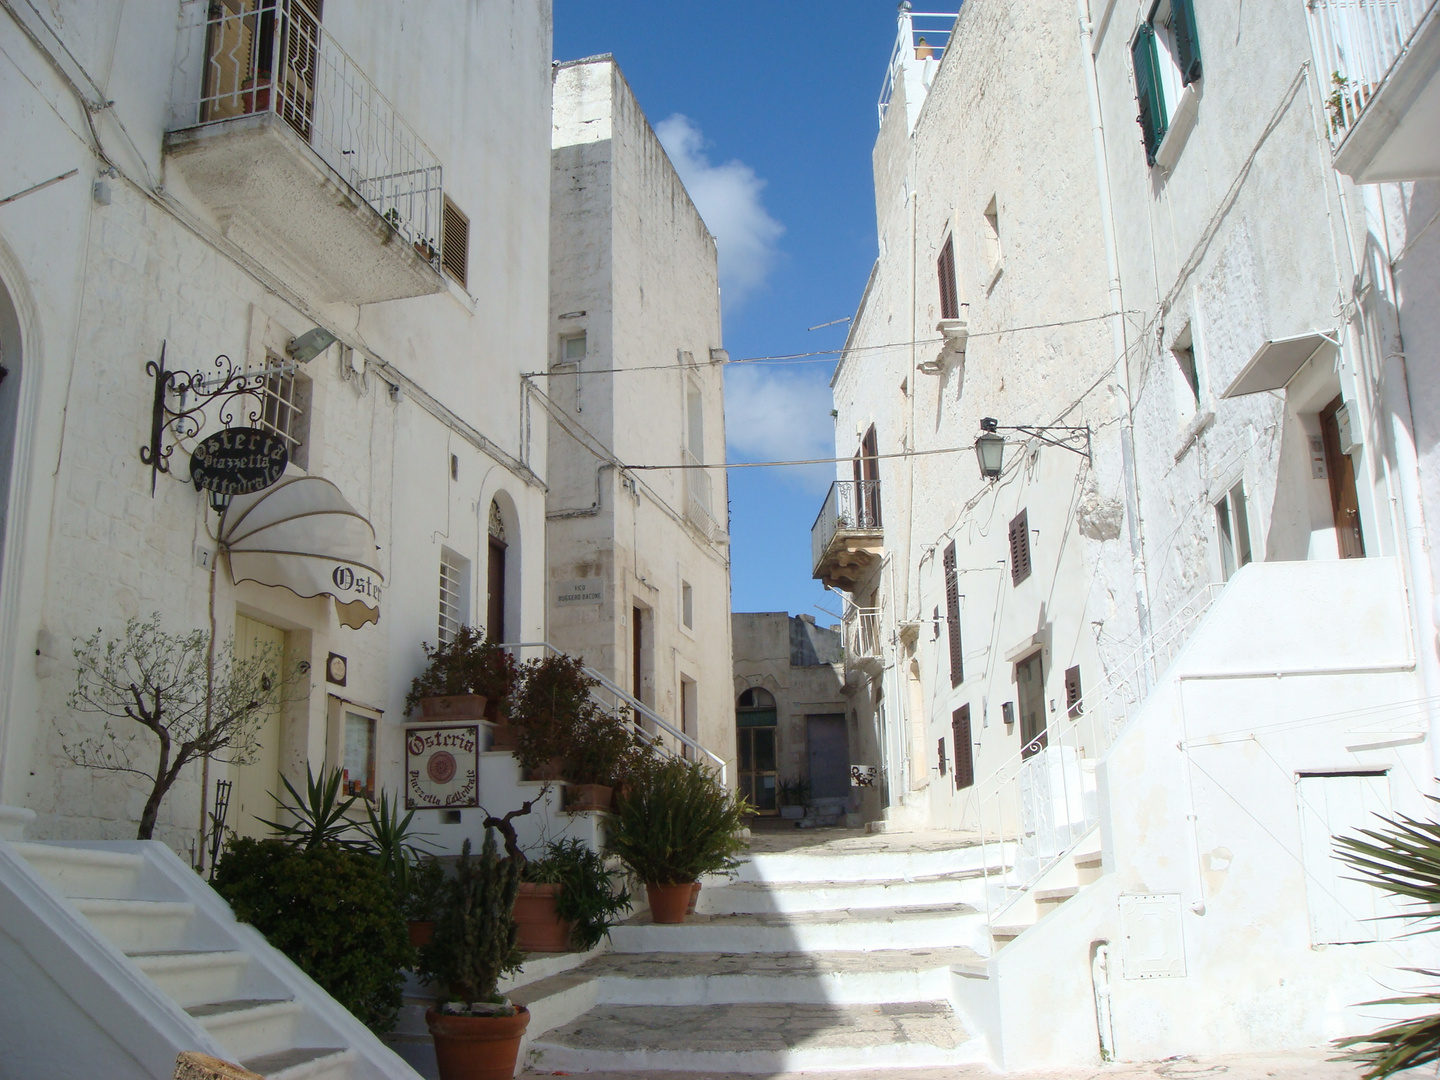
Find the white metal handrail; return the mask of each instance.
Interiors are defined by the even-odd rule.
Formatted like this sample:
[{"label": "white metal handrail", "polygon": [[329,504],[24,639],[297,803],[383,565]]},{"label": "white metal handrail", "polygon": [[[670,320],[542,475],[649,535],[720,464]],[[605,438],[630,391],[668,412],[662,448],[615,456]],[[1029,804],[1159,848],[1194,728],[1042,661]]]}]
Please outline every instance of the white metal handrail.
[{"label": "white metal handrail", "polygon": [[[620,708],[628,708],[635,732],[672,758],[682,756],[671,743],[660,737],[660,733],[689,750],[696,756],[703,755],[716,767],[722,784],[727,783],[727,769],[725,760],[703,745],[692,736],[675,727],[648,706],[621,688],[597,670],[582,664],[583,673],[596,680],[602,689],[612,697],[610,702],[598,702],[612,715],[618,715]],[[519,661],[525,650],[542,650],[542,654],[564,655],[563,651],[548,642],[521,642],[517,643],[502,643],[502,647],[509,650]],[[644,726],[648,722],[658,731],[651,731]]]},{"label": "white metal handrail", "polygon": [[[907,62],[940,61],[949,44],[953,26],[958,17],[956,13],[915,13],[902,9],[899,18],[899,29],[886,69],[877,106],[879,122],[883,123],[893,92],[895,84]],[[917,21],[923,25],[916,26]]]},{"label": "white metal handrail", "polygon": [[686,495],[686,514],[691,523],[709,535],[714,533],[719,527],[713,512],[713,482],[709,470],[701,467],[701,463],[688,447],[681,446],[682,462],[689,467],[683,470]]},{"label": "white metal handrail", "polygon": [[849,604],[844,614],[845,645],[851,656],[859,658],[871,658],[882,657],[883,633],[881,620],[882,612],[880,608],[861,608]]},{"label": "white metal handrail", "polygon": [[1326,120],[1332,145],[1338,145],[1351,130],[1395,63],[1402,57],[1426,16],[1440,4],[1440,0],[1308,0],[1316,60],[1326,99]]},{"label": "white metal handrail", "polygon": [[[1224,584],[1210,584],[1197,591],[1146,641],[1113,666],[1103,680],[1080,698],[1054,726],[1048,727],[976,786],[977,827],[982,847],[988,921],[993,925],[1013,902],[1062,859],[1100,822],[1095,764],[1120,735],[1213,604]],[[988,848],[1000,849],[993,860]]]},{"label": "white metal handrail", "polygon": [[197,98],[177,105],[176,126],[209,125],[267,112],[283,118],[332,170],[438,269],[442,210],[442,167],[437,157],[326,29],[307,0],[233,0],[210,5],[206,28],[205,59]]}]

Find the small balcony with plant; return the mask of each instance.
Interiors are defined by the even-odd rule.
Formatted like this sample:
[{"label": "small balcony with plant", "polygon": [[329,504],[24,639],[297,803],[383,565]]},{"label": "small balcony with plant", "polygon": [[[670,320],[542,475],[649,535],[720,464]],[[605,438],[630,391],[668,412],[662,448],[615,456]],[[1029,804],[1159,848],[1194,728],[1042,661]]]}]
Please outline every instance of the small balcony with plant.
[{"label": "small balcony with plant", "polygon": [[1311,34],[1317,68],[1326,97],[1327,126],[1337,170],[1359,183],[1395,182],[1440,175],[1440,80],[1440,0],[1309,0]]},{"label": "small balcony with plant", "polygon": [[177,97],[172,106],[165,143],[170,186],[211,212],[227,238],[293,284],[319,292],[325,300],[361,304],[444,291],[442,248],[457,248],[463,238],[442,236],[453,215],[445,213],[441,161],[322,24],[313,0],[222,0],[195,8],[196,21],[184,30],[195,38],[194,60],[176,74]]},{"label": "small balcony with plant", "polygon": [[883,553],[883,533],[881,523],[880,480],[840,480],[833,483],[812,528],[812,554],[813,576],[830,587],[850,591],[871,566]]}]

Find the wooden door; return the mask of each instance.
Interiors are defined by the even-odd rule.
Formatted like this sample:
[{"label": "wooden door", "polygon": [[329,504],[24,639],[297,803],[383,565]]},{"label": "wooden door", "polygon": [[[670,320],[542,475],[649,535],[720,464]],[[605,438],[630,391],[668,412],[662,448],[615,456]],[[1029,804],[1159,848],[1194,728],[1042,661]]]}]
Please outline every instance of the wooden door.
[{"label": "wooden door", "polygon": [[806,716],[808,772],[812,798],[847,798],[849,794],[849,753],[845,714],[816,714]]},{"label": "wooden door", "polygon": [[1042,653],[1037,651],[1016,665],[1016,676],[1022,745],[1022,754],[1027,758],[1047,746],[1046,721],[1044,706],[1043,663]]},{"label": "wooden door", "polygon": [[1339,553],[1341,558],[1364,558],[1365,552],[1358,509],[1358,499],[1353,458],[1342,450],[1337,413],[1342,405],[1342,398],[1338,395],[1319,415]]},{"label": "wooden door", "polygon": [[[276,819],[278,806],[276,793],[283,790],[280,778],[280,755],[282,736],[281,706],[278,701],[262,722],[257,738],[258,754],[250,764],[233,767],[231,774],[234,784],[225,826],[241,836],[259,837],[272,835],[273,830],[258,819]],[[261,655],[273,660],[272,679],[279,681],[285,646],[285,631],[237,614],[234,638],[234,650],[237,661]]]},{"label": "wooden door", "polygon": [[742,725],[748,722],[762,726],[740,726],[737,732],[737,747],[739,762],[739,791],[762,815],[778,814],[777,788],[778,788],[775,715],[772,709],[770,713],[771,724],[763,725],[764,717],[757,713],[741,714],[739,720]]},{"label": "wooden door", "polygon": [[488,556],[486,637],[499,643],[505,640],[506,599],[505,594],[506,560],[506,543],[492,536],[489,540]]}]

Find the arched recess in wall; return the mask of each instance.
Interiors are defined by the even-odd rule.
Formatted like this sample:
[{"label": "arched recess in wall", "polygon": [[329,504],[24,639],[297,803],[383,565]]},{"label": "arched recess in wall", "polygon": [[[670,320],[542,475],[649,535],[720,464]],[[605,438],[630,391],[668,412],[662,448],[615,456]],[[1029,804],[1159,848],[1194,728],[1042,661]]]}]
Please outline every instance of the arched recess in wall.
[{"label": "arched recess in wall", "polygon": [[518,514],[513,498],[504,489],[495,493],[487,505],[484,523],[485,536],[481,552],[486,568],[484,583],[485,635],[499,641],[516,642],[522,639],[521,606],[521,567],[523,558]]},{"label": "arched recess in wall", "polygon": [[776,699],[765,687],[755,686],[741,692],[736,699],[736,721],[739,791],[763,814],[778,813],[778,711]]}]

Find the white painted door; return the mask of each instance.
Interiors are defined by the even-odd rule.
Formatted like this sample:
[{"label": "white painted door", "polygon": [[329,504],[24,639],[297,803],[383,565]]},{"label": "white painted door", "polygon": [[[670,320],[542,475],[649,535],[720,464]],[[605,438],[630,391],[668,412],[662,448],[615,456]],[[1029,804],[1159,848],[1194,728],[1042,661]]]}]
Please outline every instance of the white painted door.
[{"label": "white painted door", "polygon": [[[258,735],[258,754],[253,762],[231,769],[231,777],[234,781],[226,825],[240,836],[262,837],[271,835],[274,831],[257,819],[277,819],[277,803],[273,793],[283,790],[279,777],[280,747],[282,733],[281,706],[277,706],[265,717]],[[273,658],[274,670],[271,677],[278,682],[285,644],[285,631],[237,614],[234,642],[236,660],[247,659],[261,653]]]},{"label": "white painted door", "polygon": [[1381,918],[1395,910],[1385,893],[1367,883],[1353,880],[1357,873],[1345,866],[1334,853],[1335,835],[1355,835],[1358,829],[1382,826],[1375,814],[1390,815],[1388,776],[1381,774],[1302,775],[1297,782],[1304,873],[1312,944],[1369,942],[1390,936],[1387,919]]}]

